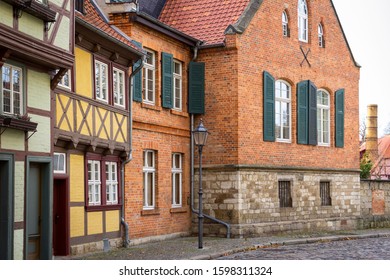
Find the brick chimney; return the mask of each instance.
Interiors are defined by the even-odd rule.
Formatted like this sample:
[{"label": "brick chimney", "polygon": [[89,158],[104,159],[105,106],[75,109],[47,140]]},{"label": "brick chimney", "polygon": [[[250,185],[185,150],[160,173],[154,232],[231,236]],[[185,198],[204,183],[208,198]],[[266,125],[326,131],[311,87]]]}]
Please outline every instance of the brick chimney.
[{"label": "brick chimney", "polygon": [[375,163],[378,157],[378,117],[377,113],[378,111],[378,107],[376,104],[372,104],[367,106],[366,128],[366,151],[368,155],[372,162],[373,163]]}]

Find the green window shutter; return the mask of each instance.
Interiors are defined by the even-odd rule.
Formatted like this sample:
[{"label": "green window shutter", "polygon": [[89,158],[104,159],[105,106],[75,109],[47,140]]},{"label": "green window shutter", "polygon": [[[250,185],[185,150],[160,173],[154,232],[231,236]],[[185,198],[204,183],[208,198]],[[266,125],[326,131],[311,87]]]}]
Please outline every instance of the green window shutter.
[{"label": "green window shutter", "polygon": [[162,106],[165,108],[172,108],[173,106],[173,100],[172,102],[173,96],[173,56],[172,54],[164,53],[163,51],[162,56]]},{"label": "green window shutter", "polygon": [[263,73],[263,99],[264,97],[263,104],[263,141],[274,142],[275,140],[275,80],[271,74],[265,71]]},{"label": "green window shutter", "polygon": [[190,62],[189,65],[189,108],[188,110],[190,114],[204,114],[205,112],[205,64],[201,62]]},{"label": "green window shutter", "polygon": [[[142,68],[133,78],[133,100],[137,102],[142,102]],[[136,69],[140,66],[142,61],[140,60],[142,59],[139,60],[133,64],[132,70],[134,71]],[[134,44],[141,48],[142,48],[142,44],[138,42],[134,41],[132,41]]]},{"label": "green window shutter", "polygon": [[309,124],[308,120],[309,116],[308,110],[309,111],[308,107],[309,95],[309,81],[303,81],[297,84],[297,143],[300,144],[308,144],[308,128]]},{"label": "green window shutter", "polygon": [[308,112],[309,116],[308,117],[308,144],[311,145],[317,145],[318,142],[317,133],[317,89],[315,85],[311,82],[309,82],[309,95]]},{"label": "green window shutter", "polygon": [[345,90],[343,89],[339,89],[341,90],[336,91],[335,96],[335,146],[338,147],[343,148],[344,146],[344,100]]}]

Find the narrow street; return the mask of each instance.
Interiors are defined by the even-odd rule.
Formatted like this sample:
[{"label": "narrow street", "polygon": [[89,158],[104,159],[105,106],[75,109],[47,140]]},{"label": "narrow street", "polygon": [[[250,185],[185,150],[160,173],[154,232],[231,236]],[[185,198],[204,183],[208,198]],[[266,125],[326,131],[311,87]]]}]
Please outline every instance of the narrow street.
[{"label": "narrow street", "polygon": [[256,250],[238,253],[218,258],[220,260],[390,260],[390,237],[381,237],[379,238],[368,238],[362,239],[314,243],[282,246],[269,247]]}]

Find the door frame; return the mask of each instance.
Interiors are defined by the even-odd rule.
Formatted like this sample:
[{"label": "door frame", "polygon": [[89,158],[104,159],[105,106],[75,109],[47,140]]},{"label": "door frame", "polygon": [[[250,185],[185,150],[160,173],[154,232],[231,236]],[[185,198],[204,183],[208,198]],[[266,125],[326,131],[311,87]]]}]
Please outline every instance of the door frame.
[{"label": "door frame", "polygon": [[[65,241],[66,251],[66,255],[70,255],[70,218],[69,195],[70,195],[69,191],[69,176],[64,174],[54,174],[53,183],[53,197],[54,195],[54,190],[55,186],[54,181],[58,180],[62,180],[65,181],[65,189],[66,187],[65,194],[65,198],[64,196],[66,207],[65,211],[66,213],[66,218],[65,216],[66,224]],[[54,198],[53,200],[53,216],[54,214]],[[54,224],[53,222],[53,235],[54,233]],[[54,247],[53,248],[53,253],[54,251]],[[53,218],[54,220],[54,215]],[[54,242],[53,245],[54,246]]]},{"label": "door frame", "polygon": [[4,232],[0,232],[0,242],[7,248],[1,253],[5,255],[0,255],[0,259],[6,259],[10,260],[13,259],[13,247],[14,249],[13,240],[14,208],[14,155],[12,154],[0,153],[0,161],[5,162],[8,167],[7,175],[8,181],[3,187],[0,191],[1,195],[0,194],[1,199],[0,204],[2,205],[6,205],[5,210],[6,213],[4,215],[9,218],[6,223],[6,229]]},{"label": "door frame", "polygon": [[[52,157],[27,156],[26,161],[26,172],[25,209],[28,209],[29,198],[28,195],[28,184],[30,177],[30,164],[39,164],[41,168],[41,178],[42,182],[41,195],[41,205],[42,219],[41,230],[42,228],[40,251],[40,259],[47,260],[52,259],[52,246],[53,224],[52,218],[53,216],[53,185],[52,162]],[[25,211],[25,243],[24,258],[27,259],[28,253],[28,223],[29,215],[28,211]]]}]

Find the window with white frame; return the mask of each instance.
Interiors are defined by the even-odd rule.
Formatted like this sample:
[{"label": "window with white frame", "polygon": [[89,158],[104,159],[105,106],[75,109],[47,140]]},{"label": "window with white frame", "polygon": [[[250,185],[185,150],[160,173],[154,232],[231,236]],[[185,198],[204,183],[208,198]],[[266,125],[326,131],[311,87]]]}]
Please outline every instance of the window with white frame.
[{"label": "window with white frame", "polygon": [[156,175],[155,160],[155,151],[151,150],[145,150],[143,154],[143,208],[146,209],[154,209],[155,207],[155,179]]},{"label": "window with white frame", "polygon": [[182,110],[182,63],[178,61],[174,60],[174,70],[173,74],[174,90],[174,103],[173,108],[177,110]]},{"label": "window with white frame", "polygon": [[1,68],[1,83],[0,87],[1,91],[2,105],[3,105],[2,112],[6,114],[19,115],[23,115],[23,72],[22,68],[18,67],[8,64],[4,64]]},{"label": "window with white frame", "polygon": [[298,31],[299,39],[300,41],[307,42],[308,40],[308,10],[306,0],[298,0]]},{"label": "window with white frame", "polygon": [[284,142],[291,142],[291,88],[289,84],[284,81],[279,80],[275,82],[275,129],[276,137],[277,141]]},{"label": "window with white frame", "polygon": [[155,55],[154,51],[146,50],[146,57],[143,69],[143,102],[146,103],[151,104],[155,104],[155,74],[156,68],[155,59]]},{"label": "window with white frame", "polygon": [[182,166],[182,154],[178,153],[174,153],[173,155],[172,153],[172,206],[175,207],[181,207],[182,205],[182,175],[183,171]]},{"label": "window with white frame", "polygon": [[108,103],[108,66],[107,64],[97,60],[95,60],[95,87],[96,99]]},{"label": "window with white frame", "polygon": [[319,46],[323,48],[324,46],[323,30],[323,28],[321,24],[319,24],[318,27],[318,42]]},{"label": "window with white frame", "polygon": [[328,92],[322,89],[321,89],[317,91],[317,127],[318,145],[329,146],[330,144],[330,96]]},{"label": "window with white frame", "polygon": [[67,70],[59,82],[58,85],[62,87],[70,89],[71,87],[71,73],[70,71],[72,70]]},{"label": "window with white frame", "polygon": [[88,160],[87,166],[88,178],[88,205],[92,205],[93,206],[97,205],[101,205],[101,176],[100,161],[94,160]]},{"label": "window with white frame", "polygon": [[113,90],[114,104],[123,107],[125,107],[125,72],[116,68],[113,68]]},{"label": "window with white frame", "polygon": [[288,37],[289,36],[288,21],[288,17],[286,11],[283,11],[282,16],[282,21],[283,35],[284,37]]},{"label": "window with white frame", "polygon": [[54,173],[59,174],[65,174],[66,172],[66,154],[64,153],[54,153],[53,166]]},{"label": "window with white frame", "polygon": [[106,201],[107,205],[118,204],[118,188],[117,163],[115,162],[105,162],[106,180]]}]

